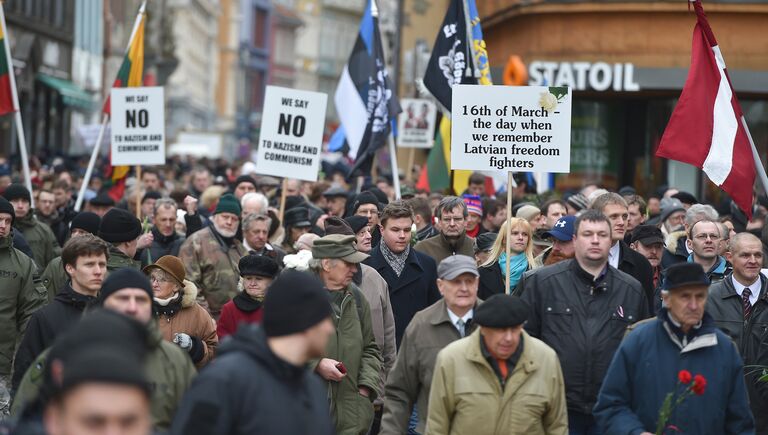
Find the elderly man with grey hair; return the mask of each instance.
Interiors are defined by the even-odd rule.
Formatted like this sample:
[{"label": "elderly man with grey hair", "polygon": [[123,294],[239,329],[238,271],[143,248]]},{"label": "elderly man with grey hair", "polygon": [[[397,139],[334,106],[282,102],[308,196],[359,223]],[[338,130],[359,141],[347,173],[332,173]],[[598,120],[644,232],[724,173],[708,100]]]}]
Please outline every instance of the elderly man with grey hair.
[{"label": "elderly man with grey hair", "polygon": [[153,216],[154,225],[151,230],[153,237],[151,245],[143,250],[140,256],[143,267],[153,263],[158,259],[166,255],[178,256],[180,248],[185,240],[184,236],[177,233],[175,228],[177,219],[177,203],[173,200],[165,197],[156,200],[154,205]]},{"label": "elderly man with grey hair", "polygon": [[688,245],[687,241],[688,235],[693,224],[702,220],[706,220],[715,222],[718,221],[719,216],[716,210],[712,206],[704,204],[694,204],[685,211],[685,217],[683,223],[683,229],[671,232],[667,235],[665,243],[667,248],[664,252],[662,260],[662,268],[665,269],[673,264],[686,262],[693,251]]},{"label": "elderly man with grey hair", "polygon": [[414,249],[431,257],[438,263],[450,256],[459,254],[472,257],[474,253],[474,239],[466,234],[466,223],[468,216],[468,209],[463,199],[455,196],[446,196],[440,202],[434,211],[439,223],[439,234],[419,242],[415,245]]},{"label": "elderly man with grey hair", "polygon": [[[279,265],[283,264],[282,260],[286,253],[280,248],[269,243],[268,239],[271,223],[271,219],[268,215],[259,213],[245,215],[242,221],[241,225],[243,236],[243,245],[249,253],[260,256],[266,256],[275,260]],[[252,193],[248,193],[243,198],[249,195]]]}]

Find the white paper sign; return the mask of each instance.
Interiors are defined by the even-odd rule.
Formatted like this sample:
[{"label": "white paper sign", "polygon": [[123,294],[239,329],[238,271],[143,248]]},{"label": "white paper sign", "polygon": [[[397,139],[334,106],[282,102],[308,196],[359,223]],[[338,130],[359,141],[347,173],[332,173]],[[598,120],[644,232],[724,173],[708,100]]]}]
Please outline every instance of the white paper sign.
[{"label": "white paper sign", "polygon": [[272,86],[267,86],[266,91],[256,163],[256,173],[282,177],[287,177],[316,182],[318,176],[327,102],[327,94]]},{"label": "white paper sign", "polygon": [[436,118],[436,107],[434,103],[425,99],[401,99],[400,103],[403,110],[398,117],[398,135],[397,139],[399,147],[408,148],[432,148],[434,141],[434,134]]},{"label": "white paper sign", "polygon": [[453,89],[451,161],[451,169],[459,169],[485,171],[542,172],[566,173],[570,171],[570,152],[572,95],[570,89],[565,87],[454,85]]},{"label": "white paper sign", "polygon": [[126,88],[112,88],[110,97],[111,111],[111,165],[165,165],[165,129],[164,106],[164,87],[128,87]]}]

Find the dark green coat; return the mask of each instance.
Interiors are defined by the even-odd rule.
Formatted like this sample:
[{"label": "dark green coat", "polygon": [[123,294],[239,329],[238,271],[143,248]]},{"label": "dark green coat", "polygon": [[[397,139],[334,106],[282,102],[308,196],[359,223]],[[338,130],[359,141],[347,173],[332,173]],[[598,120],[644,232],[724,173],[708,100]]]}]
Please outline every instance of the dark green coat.
[{"label": "dark green coat", "polygon": [[139,261],[134,260],[118,249],[110,244],[109,252],[109,256],[107,260],[107,273],[112,272],[119,269],[126,268],[133,268],[138,270],[142,269]]},{"label": "dark green coat", "polygon": [[45,268],[41,276],[42,285],[47,289],[47,299],[49,303],[53,300],[57,292],[67,284],[70,279],[65,270],[60,256],[53,259]]},{"label": "dark green coat", "polygon": [[14,221],[14,227],[19,229],[28,243],[32,251],[35,262],[40,271],[45,269],[49,262],[61,254],[61,249],[51,229],[48,225],[40,222],[31,212],[23,218],[19,218]]},{"label": "dark green coat", "polygon": [[33,312],[47,303],[47,297],[45,289],[39,282],[35,282],[36,267],[32,260],[20,251],[14,249],[11,236],[0,239],[0,375],[7,376],[11,374],[13,356],[17,345],[25,332],[27,323]]}]

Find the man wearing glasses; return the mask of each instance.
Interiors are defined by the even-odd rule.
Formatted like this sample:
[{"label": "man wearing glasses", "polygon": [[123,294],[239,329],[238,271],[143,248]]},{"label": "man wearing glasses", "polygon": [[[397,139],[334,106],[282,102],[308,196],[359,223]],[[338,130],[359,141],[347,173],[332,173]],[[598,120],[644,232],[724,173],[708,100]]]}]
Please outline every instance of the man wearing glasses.
[{"label": "man wearing glasses", "polygon": [[466,223],[468,216],[468,209],[463,199],[455,196],[447,196],[441,200],[435,211],[435,215],[439,220],[439,234],[415,244],[415,250],[430,256],[438,263],[450,256],[459,254],[472,257],[474,253],[474,239],[466,235]]},{"label": "man wearing glasses", "polygon": [[724,277],[732,271],[732,265],[722,256],[718,255],[720,245],[721,235],[718,223],[707,219],[703,219],[696,222],[691,225],[686,243],[691,252],[687,261],[701,265],[712,283],[722,281]]}]

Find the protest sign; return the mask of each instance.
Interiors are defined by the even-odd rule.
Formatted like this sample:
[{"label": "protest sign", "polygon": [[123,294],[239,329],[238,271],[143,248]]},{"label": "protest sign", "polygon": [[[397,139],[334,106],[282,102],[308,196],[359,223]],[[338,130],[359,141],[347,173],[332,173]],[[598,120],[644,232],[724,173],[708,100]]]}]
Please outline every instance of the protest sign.
[{"label": "protest sign", "polygon": [[162,87],[127,87],[125,88],[112,88],[111,93],[111,164],[116,166],[121,165],[165,165],[165,129],[164,106],[164,91]]},{"label": "protest sign", "polygon": [[569,87],[454,85],[453,90],[451,168],[484,171],[541,172],[568,173],[570,168],[571,112],[572,97]]},{"label": "protest sign", "polygon": [[404,111],[399,114],[398,119],[398,147],[407,148],[432,148],[434,141],[434,134],[436,115],[436,107],[434,103],[425,99],[402,99],[400,102]]},{"label": "protest sign", "polygon": [[256,163],[256,172],[260,174],[293,178],[309,181],[317,181],[325,120],[327,94],[272,86],[267,86]]}]

